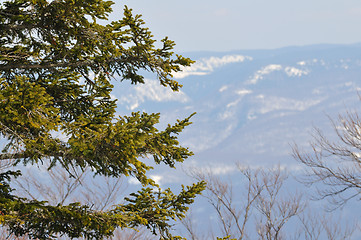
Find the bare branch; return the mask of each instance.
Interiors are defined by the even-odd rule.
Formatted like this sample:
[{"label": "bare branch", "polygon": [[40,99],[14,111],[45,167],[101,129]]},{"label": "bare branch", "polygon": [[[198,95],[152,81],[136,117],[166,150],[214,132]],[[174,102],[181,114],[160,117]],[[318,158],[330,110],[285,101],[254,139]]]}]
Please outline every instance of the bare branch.
[{"label": "bare branch", "polygon": [[307,172],[307,177],[303,182],[307,184],[323,183],[323,187],[318,187],[317,192],[319,199],[327,198],[336,208],[342,206],[361,193],[361,117],[355,112],[347,111],[345,115],[339,115],[338,120],[334,121],[330,118],[334,131],[338,141],[333,142],[326,137],[321,130],[315,129],[313,136],[314,140],[311,144],[312,149],[311,153],[305,153],[299,149],[296,144],[293,148],[293,157],[308,167]]}]

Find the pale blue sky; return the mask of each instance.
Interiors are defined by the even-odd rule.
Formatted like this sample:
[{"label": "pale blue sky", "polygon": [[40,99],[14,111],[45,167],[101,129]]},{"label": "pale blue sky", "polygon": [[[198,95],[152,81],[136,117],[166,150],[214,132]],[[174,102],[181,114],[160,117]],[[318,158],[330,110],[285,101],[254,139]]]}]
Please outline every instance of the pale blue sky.
[{"label": "pale blue sky", "polygon": [[203,50],[222,51],[242,49],[254,49],[275,48],[287,46],[326,43],[350,43],[361,42],[361,0],[355,0],[258,0],[184,0],[180,1],[164,0],[124,0],[115,2],[113,18],[120,12],[124,4],[132,8],[134,12],[142,14],[145,21],[156,37],[160,38],[166,36],[175,41],[177,45],[176,51],[194,51]]}]

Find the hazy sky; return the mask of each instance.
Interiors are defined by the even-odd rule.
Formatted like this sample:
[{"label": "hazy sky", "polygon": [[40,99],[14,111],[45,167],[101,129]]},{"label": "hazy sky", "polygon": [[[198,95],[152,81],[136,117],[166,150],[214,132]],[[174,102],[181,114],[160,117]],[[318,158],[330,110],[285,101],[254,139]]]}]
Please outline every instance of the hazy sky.
[{"label": "hazy sky", "polygon": [[155,36],[159,38],[166,36],[175,41],[177,45],[176,51],[194,51],[203,50],[222,51],[242,49],[252,49],[275,48],[287,46],[323,43],[350,43],[361,42],[361,0],[231,0],[184,0],[180,1],[164,0],[125,0],[115,2],[113,18],[121,13],[124,3],[133,9],[135,13],[140,13]]}]

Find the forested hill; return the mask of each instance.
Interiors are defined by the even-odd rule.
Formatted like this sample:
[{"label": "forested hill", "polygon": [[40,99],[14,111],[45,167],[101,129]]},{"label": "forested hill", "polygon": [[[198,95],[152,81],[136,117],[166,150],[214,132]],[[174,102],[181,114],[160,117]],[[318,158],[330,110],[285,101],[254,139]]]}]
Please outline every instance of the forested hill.
[{"label": "forested hill", "polygon": [[181,137],[182,143],[190,147],[196,153],[192,160],[188,160],[188,164],[199,166],[209,165],[216,170],[231,171],[235,168],[229,166],[236,162],[251,165],[264,165],[285,164],[290,168],[297,168],[298,164],[290,155],[293,142],[306,147],[314,127],[319,127],[331,134],[332,128],[328,117],[334,117],[348,109],[357,109],[360,105],[358,94],[361,88],[361,43],[351,45],[317,45],[298,47],[290,47],[272,50],[255,50],[224,52],[202,52],[185,54],[197,62],[174,77],[185,86],[177,94],[163,88],[149,74],[145,85],[131,86],[127,84],[120,84],[114,93],[118,99],[118,110],[120,114],[134,111],[161,112],[164,122],[171,122],[197,112],[192,119],[194,123],[186,129]]}]

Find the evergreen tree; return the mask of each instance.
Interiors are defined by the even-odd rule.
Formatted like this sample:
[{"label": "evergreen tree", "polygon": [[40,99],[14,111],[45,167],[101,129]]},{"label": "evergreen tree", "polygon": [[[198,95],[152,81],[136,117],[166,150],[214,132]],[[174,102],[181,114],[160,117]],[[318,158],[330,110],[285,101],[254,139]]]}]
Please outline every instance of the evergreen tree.
[{"label": "evergreen tree", "polygon": [[[102,0],[8,0],[0,3],[0,133],[7,143],[0,155],[0,161],[12,161],[15,170],[0,172],[0,223],[17,236],[27,235],[32,238],[50,239],[63,234],[70,238],[83,237],[91,239],[99,239],[111,236],[115,228],[131,228],[144,225],[163,239],[179,238],[171,235],[172,220],[182,218],[196,195],[204,189],[205,183],[201,182],[183,188],[179,194],[173,194],[170,189],[162,190],[146,174],[151,168],[141,160],[146,157],[152,157],[157,165],[162,163],[172,167],[193,154],[190,150],[179,145],[177,135],[189,124],[191,116],[161,130],[155,127],[159,120],[159,114],[134,112],[129,116],[115,117],[116,102],[110,95],[113,88],[111,79],[128,80],[135,84],[144,84],[144,78],[138,71],[146,70],[156,74],[161,85],[176,91],[182,86],[172,78],[172,73],[181,70],[181,66],[189,66],[193,61],[171,52],[175,43],[166,38],[158,46],[150,31],[145,27],[140,15],[133,15],[132,10],[125,7],[122,19],[106,24],[98,24],[102,20],[107,20],[113,2]],[[124,199],[127,203],[117,205],[109,211],[98,211],[79,203],[53,206],[43,201],[31,200],[17,196],[11,186],[11,181],[22,173],[15,167],[21,164],[39,165],[50,161],[50,169],[57,164],[70,172],[73,167],[89,168],[96,174],[111,177],[132,176],[139,180],[144,188]],[[60,132],[64,137],[56,137]]]}]

